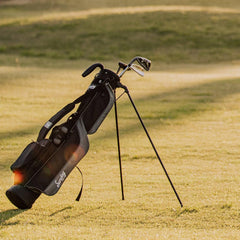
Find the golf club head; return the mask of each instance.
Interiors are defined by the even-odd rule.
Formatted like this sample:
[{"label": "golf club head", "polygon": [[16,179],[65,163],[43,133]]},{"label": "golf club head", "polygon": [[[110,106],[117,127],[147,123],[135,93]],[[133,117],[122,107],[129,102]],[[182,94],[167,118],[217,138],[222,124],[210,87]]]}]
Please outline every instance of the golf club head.
[{"label": "golf club head", "polygon": [[[134,70],[137,73],[142,76],[144,76],[144,70],[149,71],[149,70],[151,66],[151,61],[148,59],[140,56],[136,56],[131,60],[129,64],[124,64],[126,63],[119,62],[119,66],[118,73],[120,69],[123,69],[123,71],[117,75],[121,78],[124,74],[124,73],[130,69]],[[136,60],[139,65],[133,63],[136,62]]]},{"label": "golf club head", "polygon": [[149,59],[142,57],[136,57],[137,62],[147,71],[149,71],[149,70],[151,66],[151,61]]},{"label": "golf club head", "polygon": [[131,69],[141,76],[143,77],[144,75],[144,71],[143,73],[144,69],[142,67],[136,64],[132,64],[130,67],[130,69]]}]

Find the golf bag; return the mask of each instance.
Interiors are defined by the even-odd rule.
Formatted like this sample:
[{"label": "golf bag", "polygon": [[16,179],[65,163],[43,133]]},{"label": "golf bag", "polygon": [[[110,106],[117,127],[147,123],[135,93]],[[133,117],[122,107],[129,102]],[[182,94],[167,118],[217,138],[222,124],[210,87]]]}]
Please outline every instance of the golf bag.
[{"label": "golf bag", "polygon": [[[119,76],[110,70],[104,68],[101,64],[97,63],[88,68],[83,74],[84,77],[91,73],[95,68],[100,68],[99,74],[97,74],[84,95],[67,105],[46,122],[40,131],[36,142],[31,142],[23,151],[17,159],[11,166],[14,176],[14,185],[6,191],[7,198],[17,207],[21,209],[29,209],[42,192],[43,193],[50,196],[56,194],[65,180],[73,169],[85,155],[88,151],[89,147],[88,134],[95,133],[113,106],[115,99],[114,91],[120,82]],[[70,115],[66,121],[60,125],[56,125],[61,119],[72,111],[78,103],[79,105],[77,111]],[[80,192],[76,200],[80,200],[81,190]]]},{"label": "golf bag", "polygon": [[[179,196],[156,149],[135,105],[127,87],[120,82],[120,78],[129,70],[132,70],[141,76],[144,76],[144,70],[149,71],[151,65],[151,61],[143,57],[137,56],[132,59],[128,65],[119,61],[117,74],[109,70],[104,68],[102,64],[98,63],[91,65],[82,75],[84,78],[97,68],[101,69],[94,79],[85,93],[74,101],[67,105],[53,116],[41,129],[36,142],[30,143],[24,150],[15,162],[10,166],[14,174],[14,185],[6,191],[6,195],[13,204],[21,209],[29,209],[42,192],[43,193],[50,196],[56,194],[74,167],[77,167],[82,175],[77,165],[89,150],[88,134],[95,133],[113,106],[115,110],[116,129],[120,174],[122,197],[124,201],[124,194],[121,161],[120,140],[119,135],[116,98],[115,92],[116,88],[121,88],[125,91],[118,98],[118,99],[125,93],[126,93],[146,134],[170,184],[181,206],[183,205]],[[60,120],[74,109],[76,104],[79,104],[77,111],[70,115],[64,123],[56,125]],[[81,195],[83,184],[76,200],[78,201]]]}]

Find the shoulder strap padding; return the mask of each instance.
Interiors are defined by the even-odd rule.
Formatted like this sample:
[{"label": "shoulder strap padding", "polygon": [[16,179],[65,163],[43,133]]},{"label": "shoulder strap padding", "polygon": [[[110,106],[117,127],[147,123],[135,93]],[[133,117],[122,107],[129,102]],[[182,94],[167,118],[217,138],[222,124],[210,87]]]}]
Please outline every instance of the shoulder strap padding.
[{"label": "shoulder strap padding", "polygon": [[86,94],[85,94],[73,101],[74,102],[68,104],[59,111],[47,121],[41,129],[38,136],[37,140],[38,142],[44,139],[52,127],[58,122],[66,115],[73,110],[76,104],[80,103],[84,99]]}]

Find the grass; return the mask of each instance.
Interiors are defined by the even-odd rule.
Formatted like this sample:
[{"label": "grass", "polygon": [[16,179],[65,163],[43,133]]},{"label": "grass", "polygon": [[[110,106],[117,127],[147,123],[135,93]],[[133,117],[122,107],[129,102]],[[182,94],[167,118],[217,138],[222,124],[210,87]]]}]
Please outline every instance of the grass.
[{"label": "grass", "polygon": [[[210,63],[222,61],[230,61],[239,59],[239,31],[240,21],[239,12],[234,13],[194,11],[183,12],[182,10],[170,12],[144,12],[144,8],[136,14],[126,13],[121,14],[109,13],[106,16],[103,9],[101,14],[85,16],[85,12],[77,12],[75,11],[83,8],[76,8],[74,12],[65,11],[62,17],[62,12],[47,10],[40,12],[38,7],[34,5],[30,10],[16,10],[14,19],[9,16],[3,17],[0,21],[0,53],[7,54],[16,54],[20,56],[53,58],[54,59],[68,59],[72,60],[81,59],[95,61],[99,60],[108,61],[119,59],[127,60],[134,54],[141,54],[146,56],[157,62],[168,63]],[[3,6],[2,12],[9,10],[9,6]],[[37,12],[33,16],[29,16],[34,12],[33,8]],[[93,8],[96,7],[93,3]]]},{"label": "grass", "polygon": [[[64,105],[82,93],[89,83],[90,78],[84,80],[79,78],[81,70],[32,67],[1,67],[1,124],[2,128],[0,136],[1,150],[0,164],[2,177],[0,183],[2,193],[0,218],[1,226],[0,235],[2,239],[26,239],[26,235],[30,239],[76,239],[80,237],[84,239],[203,239],[236,239],[239,234],[239,199],[238,195],[239,179],[237,170],[239,165],[239,117],[240,83],[238,78],[229,77],[233,74],[239,76],[240,72],[232,66],[219,67],[217,72],[211,70],[214,66],[197,68],[174,69],[170,72],[166,71],[148,73],[145,78],[140,78],[133,73],[126,75],[122,81],[128,85],[137,106],[179,194],[185,207],[180,207],[146,138],[126,98],[122,97],[119,101],[119,114],[121,142],[122,147],[124,183],[126,201],[121,201],[118,167],[114,128],[114,116],[112,111],[95,135],[90,136],[90,150],[79,166],[84,174],[84,189],[82,198],[79,203],[73,201],[79,189],[79,174],[74,170],[64,184],[59,193],[52,197],[42,195],[29,211],[18,210],[4,197],[4,193],[12,184],[11,174],[9,167],[30,140],[35,139],[41,126],[47,119]],[[174,76],[179,76],[179,81],[175,80]]]},{"label": "grass", "polygon": [[[237,14],[221,14],[201,12],[160,12],[118,15],[95,15],[86,19],[54,20],[42,21],[41,14],[46,13],[76,11],[98,7],[97,1],[92,1],[90,8],[85,1],[79,9],[76,1],[71,0],[67,6],[64,1],[42,1],[32,2],[25,5],[1,5],[0,36],[0,127],[0,173],[0,239],[164,239],[238,239],[240,230],[239,219],[239,162],[240,151],[239,134],[240,73],[238,50],[239,18]],[[84,173],[84,189],[80,202],[74,202],[81,184],[79,173],[74,169],[58,193],[50,198],[42,194],[30,210],[26,211],[16,209],[5,196],[5,192],[13,183],[10,166],[28,143],[36,139],[38,132],[43,124],[62,107],[85,92],[93,76],[82,79],[81,74],[86,67],[96,61],[102,61],[106,67],[115,70],[118,59],[126,61],[139,54],[153,59],[153,69],[142,78],[129,71],[121,81],[127,85],[146,126],[185,207],[181,208],[146,137],[126,96],[121,97],[118,102],[120,132],[122,152],[125,201],[121,200],[115,131],[114,112],[110,112],[96,134],[89,136],[90,150],[78,165]],[[200,1],[193,3],[189,1],[181,1],[182,5],[216,6],[239,9],[239,1]],[[110,7],[123,7],[132,5],[129,1],[113,3]],[[169,1],[149,1],[150,5],[169,4]],[[138,38],[143,39],[142,45],[137,42]],[[138,1],[138,5],[143,5],[145,1]],[[34,16],[38,21],[30,23]],[[116,30],[115,25],[120,23],[120,27]],[[88,54],[81,55],[83,50]],[[171,1],[174,5],[180,3]]]}]

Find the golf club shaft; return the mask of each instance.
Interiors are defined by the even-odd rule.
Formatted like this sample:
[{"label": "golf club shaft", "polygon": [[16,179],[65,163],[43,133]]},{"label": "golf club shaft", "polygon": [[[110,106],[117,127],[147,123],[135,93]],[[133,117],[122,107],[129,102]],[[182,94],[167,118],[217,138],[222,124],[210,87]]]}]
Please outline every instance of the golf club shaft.
[{"label": "golf club shaft", "polygon": [[165,167],[164,166],[162,161],[155,147],[147,130],[142,120],[134,103],[129,93],[129,91],[126,91],[127,94],[134,109],[138,117],[145,132],[152,146],[153,150],[154,150],[157,157],[165,173],[172,188],[181,206],[182,208],[183,206],[183,205],[179,196],[169,176]]}]

